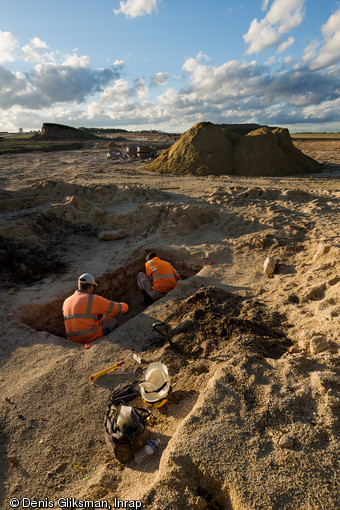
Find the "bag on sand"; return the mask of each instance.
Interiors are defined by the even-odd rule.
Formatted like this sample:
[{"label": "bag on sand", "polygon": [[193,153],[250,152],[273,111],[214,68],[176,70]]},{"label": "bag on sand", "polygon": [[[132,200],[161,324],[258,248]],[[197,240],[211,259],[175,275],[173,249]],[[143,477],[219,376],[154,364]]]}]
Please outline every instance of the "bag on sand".
[{"label": "bag on sand", "polygon": [[120,403],[125,403],[134,399],[141,395],[141,392],[138,384],[142,381],[137,380],[130,384],[125,385],[120,387],[116,390],[112,391],[110,395],[108,400],[109,404],[112,404],[116,405]]},{"label": "bag on sand", "polygon": [[133,407],[122,402],[118,404],[109,403],[107,411],[104,420],[104,431],[106,443],[109,449],[121,463],[126,463],[133,459],[135,453],[141,449],[146,444],[147,440],[146,432],[144,422],[151,412],[145,409]]}]

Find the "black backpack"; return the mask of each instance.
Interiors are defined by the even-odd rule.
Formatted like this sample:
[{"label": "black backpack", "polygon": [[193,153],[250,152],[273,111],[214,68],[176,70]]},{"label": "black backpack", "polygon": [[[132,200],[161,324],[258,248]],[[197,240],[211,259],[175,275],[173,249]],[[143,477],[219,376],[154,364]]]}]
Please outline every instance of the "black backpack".
[{"label": "black backpack", "polygon": [[137,408],[125,403],[125,400],[131,400],[140,394],[138,388],[136,385],[127,385],[115,391],[110,395],[107,409],[104,419],[104,434],[106,443],[109,449],[121,463],[126,463],[133,459],[135,453],[141,449],[147,443],[147,437],[145,427],[145,420],[150,415],[150,411],[142,408]]}]

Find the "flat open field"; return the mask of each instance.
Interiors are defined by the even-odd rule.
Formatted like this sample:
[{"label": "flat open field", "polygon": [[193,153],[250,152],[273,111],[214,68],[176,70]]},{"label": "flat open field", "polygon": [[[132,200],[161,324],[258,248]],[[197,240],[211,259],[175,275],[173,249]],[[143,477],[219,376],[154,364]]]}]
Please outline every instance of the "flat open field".
[{"label": "flat open field", "polygon": [[[0,154],[0,236],[2,335],[0,388],[1,396],[0,507],[8,510],[11,497],[58,503],[59,498],[75,498],[81,501],[106,501],[114,507],[116,498],[131,503],[137,500],[150,510],[205,509],[339,509],[339,472],[338,468],[340,396],[339,374],[340,258],[340,141],[297,138],[294,145],[323,164],[322,174],[287,177],[184,176],[155,174],[144,170],[146,162],[127,158],[107,159],[107,141],[85,142],[79,150]],[[147,425],[148,437],[160,439],[159,451],[144,464],[119,464],[104,444],[103,422],[108,396],[117,387],[144,378],[147,364],[159,360],[168,366],[172,389],[165,407],[153,408]],[[91,349],[66,341],[61,313],[62,302],[75,291],[79,274],[91,272],[99,283],[97,294],[129,304],[129,311],[118,329],[91,344]],[[164,298],[145,309],[135,280],[150,250],[171,261],[183,277],[175,289]],[[127,357],[133,350],[147,362],[139,365],[131,356],[125,365],[91,383],[89,376]],[[151,328],[155,321],[164,321],[169,325],[175,350]],[[125,230],[125,236],[109,242],[99,239],[100,231]],[[263,275],[263,263],[268,255],[277,261],[272,279]],[[174,142],[174,135],[157,138],[159,151]],[[147,407],[140,397],[132,404]],[[117,148],[127,144],[115,136]],[[136,135],[123,133],[131,142]]]},{"label": "flat open field", "polygon": [[339,140],[340,138],[340,133],[294,133],[290,136],[294,139],[299,139],[299,138],[307,140],[315,139],[322,140],[331,140],[329,139]]},{"label": "flat open field", "polygon": [[306,138],[296,138],[293,135],[293,142],[296,147],[303,152],[309,156],[324,164],[330,169],[333,165],[340,165],[340,137],[325,138],[321,137],[310,138],[306,136]]}]

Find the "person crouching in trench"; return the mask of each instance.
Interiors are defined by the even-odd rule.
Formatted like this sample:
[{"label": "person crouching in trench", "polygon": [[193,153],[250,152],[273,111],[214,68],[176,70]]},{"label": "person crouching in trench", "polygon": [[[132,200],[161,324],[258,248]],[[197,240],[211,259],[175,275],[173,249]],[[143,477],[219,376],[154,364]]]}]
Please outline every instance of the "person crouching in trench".
[{"label": "person crouching in trench", "polygon": [[87,344],[112,332],[118,325],[117,316],[121,313],[127,313],[129,308],[127,303],[111,301],[103,297],[93,294],[94,290],[97,285],[93,276],[89,273],[85,273],[78,278],[78,290],[64,301],[62,309],[67,339],[74,342],[82,344]]},{"label": "person crouching in trench", "polygon": [[142,304],[147,305],[165,296],[169,292],[175,288],[180,277],[179,273],[170,263],[159,258],[154,252],[147,254],[145,266],[146,274],[140,271],[137,275],[137,283],[142,292],[143,296]]}]

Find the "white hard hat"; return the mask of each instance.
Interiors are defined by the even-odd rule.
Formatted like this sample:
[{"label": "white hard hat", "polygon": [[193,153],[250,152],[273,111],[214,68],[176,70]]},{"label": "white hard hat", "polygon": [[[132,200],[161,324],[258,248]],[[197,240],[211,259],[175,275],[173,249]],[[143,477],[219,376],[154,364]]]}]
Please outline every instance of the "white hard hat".
[{"label": "white hard hat", "polygon": [[82,283],[85,283],[97,286],[97,282],[96,284],[94,277],[91,274],[87,273],[84,274],[80,276],[79,275],[78,281]]},{"label": "white hard hat", "polygon": [[146,402],[153,403],[163,399],[167,396],[170,389],[170,380],[168,370],[165,364],[157,362],[150,364],[145,375],[145,381],[139,385],[140,387],[142,397]]}]

